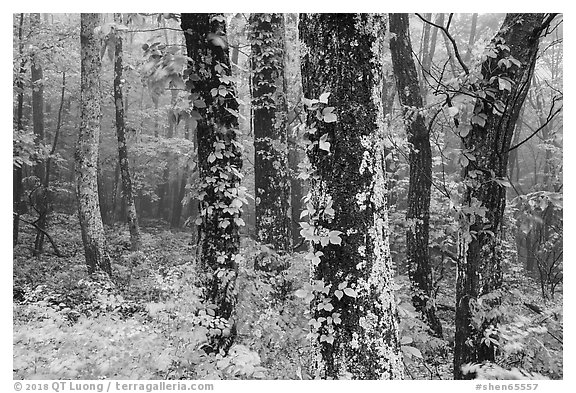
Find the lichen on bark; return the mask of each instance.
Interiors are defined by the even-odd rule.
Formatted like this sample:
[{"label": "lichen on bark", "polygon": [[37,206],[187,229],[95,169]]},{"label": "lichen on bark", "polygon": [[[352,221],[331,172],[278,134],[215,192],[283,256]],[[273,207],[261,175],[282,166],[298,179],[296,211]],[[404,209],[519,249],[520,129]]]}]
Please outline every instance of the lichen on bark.
[{"label": "lichen on bark", "polygon": [[101,97],[100,80],[101,64],[99,52],[99,42],[94,32],[100,21],[99,14],[81,14],[81,120],[78,145],[75,155],[75,171],[79,218],[88,272],[92,273],[101,270],[111,275],[111,268],[100,210],[98,195],[97,177],[101,111],[100,104]]},{"label": "lichen on bark", "polygon": [[[314,343],[317,376],[321,378],[386,379],[402,378],[403,370],[398,337],[398,318],[393,292],[393,271],[388,242],[388,221],[386,201],[386,186],[383,153],[383,110],[381,102],[382,64],[381,51],[385,29],[383,17],[379,15],[359,14],[302,14],[300,21],[300,36],[307,49],[302,54],[303,91],[307,98],[316,99],[324,93],[330,93],[327,104],[320,108],[333,107],[338,121],[321,121],[314,112],[308,116],[308,156],[314,171],[311,180],[309,199],[313,205],[315,230],[319,237],[335,231],[340,232],[341,242],[315,242],[314,250],[322,252],[319,263],[313,270],[313,279],[323,283],[325,288],[313,303],[313,316],[316,322],[323,318],[332,323],[321,322]],[[330,199],[333,207],[332,216],[324,214]],[[329,149],[319,147],[322,140],[329,143]],[[332,333],[331,343],[322,337]],[[333,313],[338,313],[340,322],[336,323]],[[334,308],[326,306],[327,300]]]}]

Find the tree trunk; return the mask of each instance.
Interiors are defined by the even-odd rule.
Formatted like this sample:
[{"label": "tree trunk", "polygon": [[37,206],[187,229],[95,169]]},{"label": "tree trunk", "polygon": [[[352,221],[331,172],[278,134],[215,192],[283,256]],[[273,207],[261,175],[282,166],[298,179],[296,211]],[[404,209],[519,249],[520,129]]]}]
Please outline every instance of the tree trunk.
[{"label": "tree trunk", "polygon": [[227,325],[225,330],[211,335],[212,350],[228,352],[236,334],[235,311],[237,296],[236,282],[240,247],[239,228],[244,223],[240,216],[242,205],[246,203],[246,188],[241,186],[242,145],[239,140],[238,117],[238,103],[236,99],[236,90],[229,78],[231,74],[226,34],[225,18],[223,14],[190,14],[182,13],[181,26],[185,34],[187,51],[190,58],[190,78],[187,85],[191,88],[191,100],[197,113],[202,116],[196,126],[200,180],[200,216],[198,220],[198,259],[201,271],[205,272],[204,283],[206,300],[216,305],[216,318],[222,318]]},{"label": "tree trunk", "polygon": [[[20,57],[20,64],[18,78],[16,85],[17,89],[17,102],[15,114],[15,133],[18,134],[22,131],[23,127],[22,119],[23,117],[24,88],[25,63],[23,56],[23,40],[22,42],[24,14],[20,12],[20,16],[18,32],[18,53]],[[22,194],[22,180],[23,176],[22,171],[22,167],[23,163],[14,163],[13,166],[13,247],[17,245],[19,236],[20,205]]]},{"label": "tree trunk", "polygon": [[409,177],[408,206],[406,218],[408,224],[406,250],[410,278],[415,290],[413,301],[416,310],[423,314],[424,319],[437,337],[442,337],[442,325],[436,314],[436,309],[431,298],[433,290],[432,273],[430,262],[429,243],[430,200],[432,178],[432,156],[428,129],[423,115],[418,111],[424,108],[418,82],[418,76],[412,54],[412,47],[409,30],[409,23],[408,14],[389,14],[390,31],[393,35],[390,41],[392,60],[399,100],[403,107],[404,121],[406,125],[408,142],[410,146],[409,161],[410,166]]},{"label": "tree trunk", "polygon": [[[44,117],[44,88],[43,71],[38,52],[35,52],[32,56],[31,72],[32,94],[33,129],[35,137],[35,143],[39,148],[45,143]],[[43,158],[39,158],[34,169],[34,173],[38,180],[38,185],[33,193],[34,194],[32,199],[35,209],[38,213],[37,226],[38,227],[35,240],[33,255],[41,255],[44,236],[43,232],[46,228],[46,223],[48,206],[47,195],[47,190],[44,186],[45,172],[45,163]],[[32,32],[39,34],[41,19],[39,12],[30,14]]]},{"label": "tree trunk", "polygon": [[288,164],[287,129],[287,111],[286,94],[284,90],[284,14],[251,14],[249,22],[250,28],[252,79],[252,101],[254,132],[255,205],[257,238],[261,243],[271,245],[276,251],[290,252],[292,247],[290,197],[290,182]]},{"label": "tree trunk", "polygon": [[[44,103],[44,91],[43,70],[39,58],[39,53],[35,52],[32,56],[31,72],[32,92],[33,131],[34,131],[36,145],[41,146],[44,142],[45,135],[44,128],[44,113],[43,109]],[[34,169],[34,175],[38,178],[41,185],[45,176],[45,166],[43,160],[39,160]],[[30,16],[32,28],[37,35],[40,28],[40,13],[32,13]]]},{"label": "tree trunk", "polygon": [[50,190],[50,177],[52,156],[55,154],[60,133],[62,121],[62,117],[65,98],[66,80],[66,74],[64,70],[62,73],[62,80],[61,95],[55,132],[51,150],[46,161],[45,174],[43,181],[43,190],[44,190],[42,203],[43,207],[41,210],[41,215],[38,220],[38,229],[35,241],[35,249],[34,254],[37,255],[41,254],[43,249],[43,244],[46,230],[50,199],[51,195]]},{"label": "tree trunk", "polygon": [[[131,250],[136,251],[140,249],[141,245],[141,236],[138,222],[131,177],[129,169],[129,164],[125,133],[125,121],[123,93],[122,87],[123,83],[123,40],[122,33],[117,33],[114,58],[114,83],[113,81],[115,108],[116,129],[118,144],[118,148],[120,171],[122,179],[122,187],[124,199],[126,204],[127,220],[129,228],[131,244]],[[116,23],[122,23],[122,15],[116,12],[114,19]]]},{"label": "tree trunk", "polygon": [[[503,216],[506,200],[505,187],[494,180],[506,177],[510,144],[521,107],[528,91],[535,64],[540,33],[545,14],[507,14],[500,30],[488,48],[496,54],[496,58],[488,57],[482,65],[482,79],[476,89],[481,93],[491,91],[485,98],[477,100],[471,120],[472,128],[463,140],[469,161],[464,170],[464,180],[465,189],[460,219],[461,223],[457,277],[454,368],[454,379],[465,379],[473,376],[463,374],[461,368],[464,364],[494,361],[497,347],[492,340],[497,342],[498,336],[489,330],[498,323],[497,318],[489,318],[481,311],[497,305],[502,281],[502,238]],[[504,67],[498,64],[500,60],[513,58],[521,62],[520,66],[511,63]],[[477,299],[488,294],[492,295],[483,301],[481,310]]]},{"label": "tree trunk", "polygon": [[309,256],[313,263],[313,325],[311,335],[314,341],[316,376],[321,378],[386,379],[403,378],[403,367],[398,336],[398,319],[393,290],[393,270],[389,246],[386,177],[384,163],[382,92],[382,51],[384,43],[385,26],[383,16],[364,14],[300,14],[300,39],[306,47],[302,59],[303,90],[306,97],[321,99],[315,104],[309,102],[308,131],[308,156],[312,165],[311,190],[308,196],[309,229],[304,223],[303,236],[315,245]]},{"label": "tree trunk", "polygon": [[179,228],[182,212],[182,202],[185,196],[185,193],[189,169],[187,165],[184,169],[181,175],[180,182],[178,182],[178,188],[175,190],[172,205],[172,213],[170,223],[171,228]]},{"label": "tree trunk", "polygon": [[[424,26],[430,26],[431,30],[432,30],[431,35],[429,47],[429,51],[424,54],[422,62],[422,72],[423,78],[421,82],[421,93],[424,105],[427,101],[427,97],[428,87],[426,82],[430,77],[431,69],[433,62],[437,41],[438,28],[432,26],[426,23],[425,22]],[[435,24],[439,25],[443,24],[445,14],[441,13],[436,16]]]},{"label": "tree trunk", "polygon": [[[444,42],[452,74],[452,77],[458,77],[458,70],[456,64],[455,56],[452,44],[445,33],[442,31],[442,35]],[[445,17],[443,13],[438,18],[440,26],[443,26]]]},{"label": "tree trunk", "polygon": [[468,63],[471,59],[473,47],[474,45],[477,27],[478,13],[474,13],[472,16],[470,32],[467,50],[463,60],[465,62],[463,63]]},{"label": "tree trunk", "polygon": [[[425,84],[426,77],[424,64],[428,61],[429,48],[430,44],[430,37],[431,25],[428,23],[423,23],[423,27],[422,38],[420,46],[420,51],[419,55],[420,63],[422,66],[420,70],[421,74],[420,84],[421,94],[424,100],[425,99],[426,91],[427,90]],[[424,14],[424,18],[429,21],[433,20],[432,19],[432,13]],[[427,71],[429,72],[430,65],[428,65]]]},{"label": "tree trunk", "polygon": [[284,44],[284,72],[285,76],[284,81],[285,85],[284,88],[288,105],[289,112],[288,133],[288,163],[290,170],[290,181],[291,199],[290,204],[291,210],[292,240],[293,244],[300,242],[300,228],[299,223],[302,210],[302,198],[305,192],[302,179],[298,178],[300,170],[298,165],[304,160],[305,153],[301,145],[302,136],[300,131],[298,113],[301,109],[302,89],[302,79],[301,77],[298,32],[298,14],[294,13],[285,13]]},{"label": "tree trunk", "polygon": [[111,266],[100,211],[98,195],[97,173],[101,110],[100,103],[101,98],[100,81],[101,62],[99,53],[100,49],[99,41],[93,32],[100,22],[100,14],[88,14],[82,13],[81,18],[81,121],[78,145],[75,157],[76,161],[75,168],[79,216],[87,266],[90,274],[100,269],[111,275]]}]

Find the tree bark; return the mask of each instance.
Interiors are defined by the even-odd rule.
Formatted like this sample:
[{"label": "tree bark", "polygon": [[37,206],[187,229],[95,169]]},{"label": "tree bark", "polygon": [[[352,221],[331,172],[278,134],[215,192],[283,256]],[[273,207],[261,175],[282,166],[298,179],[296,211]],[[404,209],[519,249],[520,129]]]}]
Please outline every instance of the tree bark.
[{"label": "tree bark", "polygon": [[[382,108],[382,51],[384,43],[385,26],[383,16],[364,14],[300,14],[300,37],[305,46],[302,62],[303,91],[307,98],[323,98],[326,103],[316,103],[308,117],[308,156],[312,165],[309,217],[311,227],[302,234],[314,244],[314,252],[319,259],[313,268],[315,287],[312,313],[314,320],[312,335],[315,348],[316,376],[321,378],[384,379],[399,379],[404,375],[398,336],[398,319],[393,290],[393,270],[389,246],[386,176],[384,165],[384,114]],[[337,119],[324,117],[323,113],[337,113]],[[325,93],[331,93],[327,100]]]},{"label": "tree bark", "polygon": [[442,337],[442,325],[436,314],[436,310],[432,297],[433,287],[429,248],[430,199],[432,180],[432,156],[428,128],[425,123],[425,118],[420,111],[423,107],[422,98],[420,94],[417,71],[412,55],[412,47],[409,30],[409,23],[408,14],[389,14],[390,31],[393,35],[390,41],[392,60],[399,100],[403,108],[404,117],[407,133],[407,139],[410,146],[409,160],[410,168],[409,174],[408,207],[406,217],[408,227],[406,236],[407,258],[409,269],[409,275],[415,291],[413,298],[414,305],[437,337]]},{"label": "tree bark", "polygon": [[304,159],[305,153],[301,145],[302,136],[300,130],[298,116],[302,106],[302,80],[300,66],[300,61],[298,33],[298,14],[294,13],[285,13],[284,72],[285,76],[284,81],[285,85],[284,88],[288,105],[289,114],[288,129],[288,163],[290,170],[290,186],[291,194],[290,208],[291,206],[292,244],[300,242],[300,228],[299,223],[302,210],[302,198],[305,193],[304,185],[302,179],[298,178],[300,170],[299,165]]},{"label": "tree bark", "polygon": [[[38,50],[31,56],[31,68],[33,129],[35,137],[35,144],[39,149],[45,143],[44,117],[44,89],[43,70],[39,55]],[[43,158],[40,156],[34,168],[34,173],[38,180],[39,185],[33,193],[33,201],[35,209],[38,213],[37,226],[38,227],[35,240],[33,255],[37,255],[41,254],[44,237],[44,232],[46,229],[46,225],[48,205],[47,194],[48,190],[44,187],[45,171],[45,163]],[[39,13],[32,13],[30,16],[31,28],[34,33],[39,34],[41,19]]]},{"label": "tree bark", "polygon": [[[425,84],[426,79],[425,68],[429,73],[430,66],[430,62],[426,68],[425,65],[428,61],[429,50],[430,44],[430,32],[432,26],[428,23],[423,23],[422,29],[423,29],[419,55],[421,67],[420,71],[421,73],[420,86],[422,98],[425,99],[426,91],[427,90]],[[429,21],[432,20],[432,13],[424,14],[424,18]]]},{"label": "tree bark", "polygon": [[227,352],[232,344],[236,334],[235,311],[237,296],[236,282],[240,248],[239,227],[244,224],[240,216],[242,205],[246,203],[245,188],[241,186],[242,145],[239,140],[238,118],[238,106],[235,87],[229,78],[231,74],[226,32],[225,18],[223,14],[190,14],[182,13],[181,26],[185,34],[188,55],[191,59],[188,85],[191,91],[190,100],[194,104],[196,113],[202,117],[198,120],[196,129],[200,175],[200,216],[198,220],[198,260],[204,275],[205,296],[207,301],[216,305],[216,317],[225,320],[229,334],[211,334],[211,350]]},{"label": "tree bark", "polygon": [[[31,72],[32,94],[33,131],[34,131],[36,145],[41,146],[44,142],[45,135],[44,128],[44,93],[43,69],[39,57],[38,48],[31,58]],[[43,160],[38,160],[33,172],[41,184],[45,176],[45,166]],[[30,16],[31,28],[37,35],[40,28],[40,13],[33,13]]]},{"label": "tree bark", "polygon": [[[20,12],[20,17],[18,31],[18,53],[20,57],[20,61],[18,77],[16,84],[17,90],[17,102],[15,114],[15,132],[19,133],[23,130],[23,125],[22,121],[23,115],[24,87],[25,61],[23,57],[23,40],[22,42],[24,14]],[[20,215],[20,204],[23,190],[22,185],[22,163],[14,163],[13,166],[13,248],[18,244]]]},{"label": "tree bark", "polygon": [[98,193],[97,174],[101,111],[100,102],[101,98],[100,79],[101,65],[99,51],[99,41],[93,32],[100,22],[100,14],[82,14],[81,16],[81,121],[78,145],[75,156],[76,162],[75,169],[79,216],[87,266],[90,274],[102,269],[111,276],[111,266],[100,211]]},{"label": "tree bark", "polygon": [[471,60],[472,52],[476,35],[477,26],[478,14],[479,13],[474,13],[472,16],[470,32],[467,50],[463,60],[466,64],[467,63]]},{"label": "tree bark", "polygon": [[[482,65],[482,79],[477,87],[480,97],[476,103],[471,121],[472,127],[467,136],[463,138],[464,146],[470,160],[465,168],[463,181],[465,189],[460,219],[461,223],[457,277],[455,350],[454,355],[454,379],[466,379],[474,376],[463,374],[461,367],[465,364],[494,361],[497,347],[494,343],[499,337],[489,329],[497,325],[499,319],[489,317],[483,310],[497,305],[502,281],[502,238],[503,216],[506,200],[506,188],[494,180],[506,178],[510,144],[521,107],[528,91],[536,60],[540,32],[544,19],[544,14],[507,14],[502,26],[488,48],[496,57],[488,57]],[[503,66],[497,62],[512,57],[519,61],[520,66],[513,64]],[[481,309],[477,299],[485,296]]]},{"label": "tree bark", "polygon": [[[131,175],[130,175],[128,154],[125,133],[125,119],[123,93],[123,38],[120,32],[116,32],[116,38],[114,58],[114,80],[113,84],[114,94],[115,109],[116,131],[118,143],[118,149],[120,172],[122,180],[122,187],[124,199],[126,204],[127,220],[129,228],[132,251],[138,251],[141,246],[141,237],[134,197]],[[114,13],[114,22],[122,24],[122,14]]]},{"label": "tree bark", "polygon": [[251,14],[249,22],[250,30],[252,77],[252,102],[254,135],[255,205],[257,238],[261,243],[270,245],[278,252],[290,252],[292,248],[291,228],[290,185],[288,162],[287,129],[287,104],[286,100],[284,66],[284,14]]}]

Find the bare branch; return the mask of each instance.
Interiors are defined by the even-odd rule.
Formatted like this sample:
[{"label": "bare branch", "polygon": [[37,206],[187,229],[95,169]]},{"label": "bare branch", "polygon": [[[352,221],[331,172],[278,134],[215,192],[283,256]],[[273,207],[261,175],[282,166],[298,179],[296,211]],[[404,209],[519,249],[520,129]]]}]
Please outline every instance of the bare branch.
[{"label": "bare branch", "polygon": [[419,18],[426,23],[438,28],[443,31],[446,36],[452,44],[454,51],[456,57],[462,68],[467,75],[470,73],[468,68],[462,59],[459,52],[457,44],[455,40],[449,32],[449,27],[453,17],[453,13],[449,14],[448,22],[446,27],[439,25],[427,20],[418,13],[416,14]]},{"label": "bare branch", "polygon": [[[548,116],[545,122],[539,127],[529,136],[521,142],[510,148],[505,152],[508,153],[513,150],[516,149],[522,145],[533,137],[541,130],[549,124],[563,108],[563,106],[557,109],[557,110],[550,114]],[[553,107],[553,105],[550,110],[550,112],[552,111]]]}]

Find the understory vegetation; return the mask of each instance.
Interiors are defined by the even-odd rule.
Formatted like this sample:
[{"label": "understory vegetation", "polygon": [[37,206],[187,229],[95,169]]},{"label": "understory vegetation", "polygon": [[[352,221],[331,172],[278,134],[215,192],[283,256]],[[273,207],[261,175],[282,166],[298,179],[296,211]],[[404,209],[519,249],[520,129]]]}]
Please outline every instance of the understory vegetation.
[{"label": "understory vegetation", "polygon": [[[31,257],[29,246],[36,231],[23,229],[21,244],[14,249],[14,379],[310,379],[309,331],[309,305],[294,293],[309,282],[309,269],[304,252],[282,256],[250,239],[243,239],[242,250],[245,259],[239,269],[238,337],[228,356],[203,351],[211,329],[220,329],[209,304],[202,303],[194,250],[189,233],[182,231],[169,231],[165,223],[155,220],[142,226],[142,251],[130,252],[128,230],[120,225],[106,228],[112,256],[113,279],[104,274],[86,275],[77,216],[55,213],[51,222],[55,227],[53,237],[64,256],[59,258],[49,251],[40,258]],[[562,378],[562,294],[544,302],[538,294],[526,295],[537,283],[517,271],[522,268],[511,264],[508,269],[507,286],[501,291],[502,304],[491,312],[499,313],[503,323],[498,327],[501,339],[498,365],[476,370],[486,378]],[[433,337],[412,306],[408,277],[400,275],[396,279],[402,350],[407,377],[411,379],[451,379],[451,348],[454,333],[453,308],[454,291],[445,279],[439,283],[437,300],[438,313],[444,327],[444,339]],[[483,304],[478,303],[480,321]]]}]

